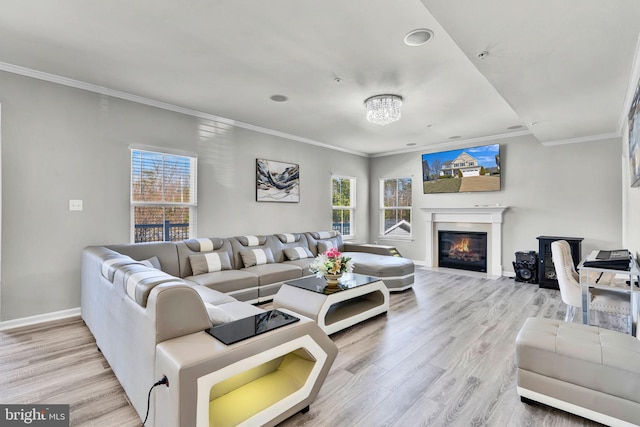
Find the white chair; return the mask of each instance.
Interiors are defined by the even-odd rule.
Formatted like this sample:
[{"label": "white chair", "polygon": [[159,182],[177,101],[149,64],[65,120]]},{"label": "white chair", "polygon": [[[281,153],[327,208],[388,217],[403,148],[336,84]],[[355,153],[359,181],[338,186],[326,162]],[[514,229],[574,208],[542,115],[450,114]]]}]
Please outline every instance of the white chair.
[{"label": "white chair", "polygon": [[[574,317],[576,308],[582,310],[582,292],[580,284],[580,278],[575,269],[571,253],[569,242],[562,240],[551,242],[552,257],[559,285],[562,300],[567,306],[567,312],[565,317],[565,321],[572,322]],[[591,288],[590,293],[591,299],[589,308],[592,310],[601,311],[627,317],[628,325],[630,325],[631,315],[629,296],[627,293]],[[610,275],[599,277],[598,284],[606,284],[616,287],[614,276]],[[590,280],[591,284],[596,280]]]}]

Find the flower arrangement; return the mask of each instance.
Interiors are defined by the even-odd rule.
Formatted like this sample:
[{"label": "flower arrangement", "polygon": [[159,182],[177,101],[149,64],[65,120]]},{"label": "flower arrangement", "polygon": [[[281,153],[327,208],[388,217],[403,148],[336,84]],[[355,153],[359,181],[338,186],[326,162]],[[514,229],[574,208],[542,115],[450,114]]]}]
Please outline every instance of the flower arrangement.
[{"label": "flower arrangement", "polygon": [[317,256],[309,267],[310,272],[316,273],[316,277],[322,277],[328,275],[339,275],[343,273],[351,273],[353,270],[353,263],[351,258],[343,256],[336,248],[332,248]]}]

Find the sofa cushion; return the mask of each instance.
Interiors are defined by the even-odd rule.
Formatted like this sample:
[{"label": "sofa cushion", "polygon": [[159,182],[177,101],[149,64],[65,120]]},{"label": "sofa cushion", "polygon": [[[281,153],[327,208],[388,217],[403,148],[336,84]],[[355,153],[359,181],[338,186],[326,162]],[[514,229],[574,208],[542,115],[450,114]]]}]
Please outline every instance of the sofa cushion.
[{"label": "sofa cushion", "polygon": [[247,247],[258,246],[264,245],[267,239],[266,236],[239,236],[235,238],[242,244],[242,245]]},{"label": "sofa cushion", "polygon": [[204,304],[208,314],[209,318],[214,326],[230,322],[236,320],[236,318],[221,308],[217,306],[210,303],[205,302]]},{"label": "sofa cushion", "polygon": [[225,270],[217,272],[207,273],[199,275],[186,277],[185,280],[196,284],[205,286],[223,293],[229,293],[233,294],[237,291],[254,288],[258,287],[259,281],[257,275],[243,270]]},{"label": "sofa cushion", "polygon": [[383,280],[387,277],[399,277],[411,274],[415,272],[415,266],[412,260],[406,258],[375,254],[360,252],[342,252],[343,256],[349,257],[352,259],[354,267],[354,273],[373,276],[382,278]]},{"label": "sofa cushion", "polygon": [[223,239],[217,238],[198,238],[192,239],[184,240],[185,245],[190,249],[195,252],[208,252],[220,249],[223,244]]},{"label": "sofa cushion", "polygon": [[308,248],[298,246],[298,247],[285,248],[283,251],[288,260],[292,261],[295,260],[307,258],[312,258],[313,255]]},{"label": "sofa cushion", "polygon": [[289,233],[285,234],[275,234],[282,243],[293,243],[299,241],[301,237],[301,233]]},{"label": "sofa cushion", "polygon": [[334,230],[329,230],[331,231],[322,231],[312,232],[310,233],[316,240],[333,238],[338,236],[338,232]]},{"label": "sofa cushion", "polygon": [[261,286],[302,277],[302,268],[295,265],[286,263],[276,263],[272,264],[266,264],[253,266],[242,270],[255,274],[259,277],[259,285]]},{"label": "sofa cushion", "polygon": [[293,265],[299,267],[302,271],[302,276],[307,276],[316,274],[309,270],[309,266],[313,263],[314,259],[315,258],[303,258],[305,259],[301,259],[290,261],[283,261],[282,264],[285,265]]},{"label": "sofa cushion", "polygon": [[264,247],[266,248],[259,249],[241,250],[240,253],[245,268],[260,265],[274,263],[274,259],[272,251],[269,247]]},{"label": "sofa cushion", "polygon": [[189,258],[193,274],[196,275],[207,273],[231,269],[231,262],[228,253],[224,252],[211,252],[213,253],[190,255]]}]

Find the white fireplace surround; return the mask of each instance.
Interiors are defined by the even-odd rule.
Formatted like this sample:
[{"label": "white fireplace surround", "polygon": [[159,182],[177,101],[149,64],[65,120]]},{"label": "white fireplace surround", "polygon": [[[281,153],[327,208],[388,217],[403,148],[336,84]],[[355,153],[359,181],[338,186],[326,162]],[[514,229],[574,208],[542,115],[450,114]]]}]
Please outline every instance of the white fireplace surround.
[{"label": "white fireplace surround", "polygon": [[477,206],[466,208],[421,208],[426,217],[426,239],[425,266],[433,268],[438,266],[437,231],[447,222],[446,230],[452,230],[487,231],[487,278],[497,278],[502,276],[502,228],[503,214],[508,206]]}]

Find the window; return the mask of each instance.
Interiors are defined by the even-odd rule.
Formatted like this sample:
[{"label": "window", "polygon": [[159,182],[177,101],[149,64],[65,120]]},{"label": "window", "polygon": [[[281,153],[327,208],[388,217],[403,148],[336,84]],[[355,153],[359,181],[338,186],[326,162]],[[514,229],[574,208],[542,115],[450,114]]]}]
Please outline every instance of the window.
[{"label": "window", "polygon": [[412,185],[412,181],[410,177],[406,178],[380,179],[380,185],[381,233],[382,237],[411,238]]},{"label": "window", "polygon": [[355,236],[355,228],[353,223],[356,195],[356,182],[355,178],[341,177],[332,177],[332,229],[340,232],[343,236],[347,236],[351,237]]},{"label": "window", "polygon": [[136,243],[158,241],[174,241],[187,239],[195,235],[196,201],[196,179],[197,157],[131,149],[131,211],[132,221],[131,240]]}]

